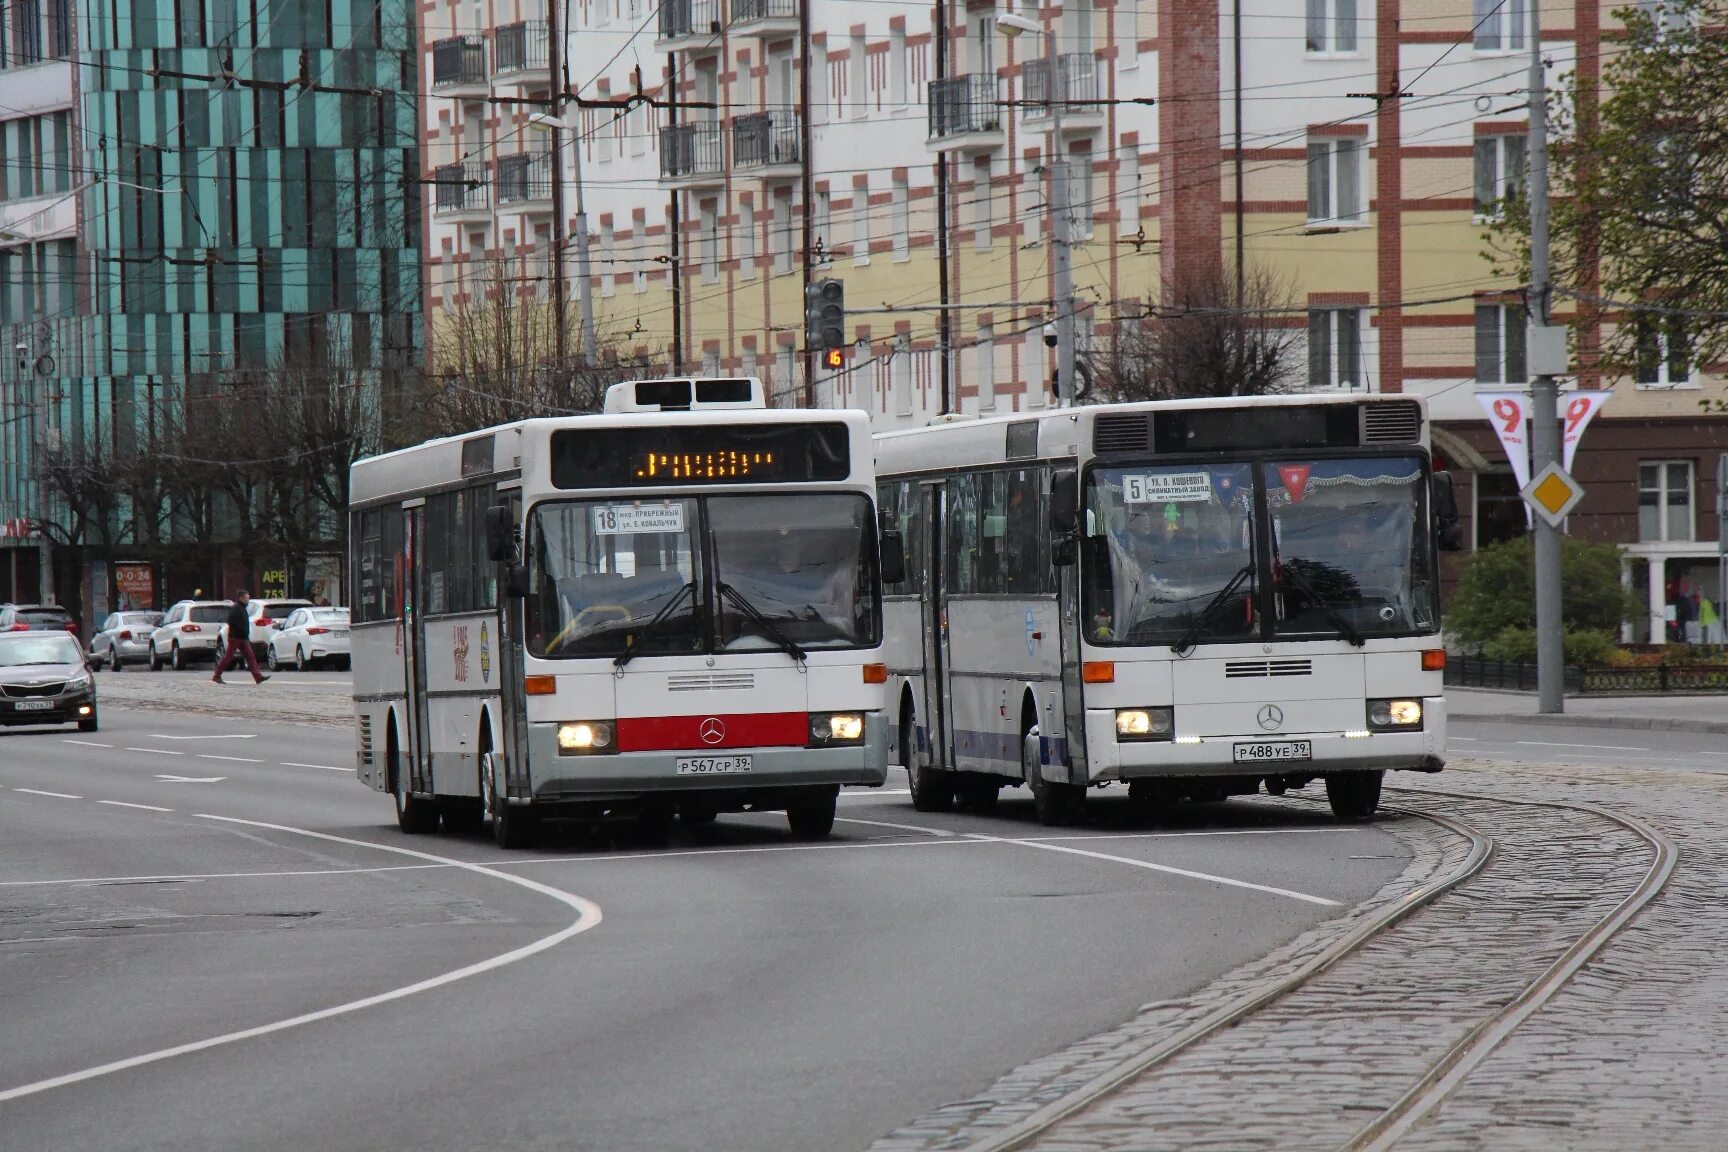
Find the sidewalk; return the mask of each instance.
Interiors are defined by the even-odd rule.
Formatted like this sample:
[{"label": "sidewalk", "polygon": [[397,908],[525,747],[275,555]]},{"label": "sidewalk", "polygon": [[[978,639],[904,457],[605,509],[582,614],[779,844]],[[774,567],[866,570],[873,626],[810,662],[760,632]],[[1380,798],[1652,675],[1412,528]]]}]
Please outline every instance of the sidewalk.
[{"label": "sidewalk", "polygon": [[1567,696],[1562,716],[1538,714],[1536,693],[1447,686],[1445,690],[1449,720],[1523,724],[1565,724],[1574,726],[1699,732],[1728,734],[1728,695],[1598,696]]}]

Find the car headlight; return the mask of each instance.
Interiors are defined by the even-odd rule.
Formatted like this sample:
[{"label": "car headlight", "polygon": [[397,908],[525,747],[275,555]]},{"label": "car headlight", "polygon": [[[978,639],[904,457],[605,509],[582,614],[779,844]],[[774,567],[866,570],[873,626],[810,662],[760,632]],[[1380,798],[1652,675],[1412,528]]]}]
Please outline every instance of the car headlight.
[{"label": "car headlight", "polygon": [[88,691],[94,684],[93,677],[87,672],[68,679],[65,683],[65,690],[69,692],[79,692]]},{"label": "car headlight", "polygon": [[1368,728],[1375,730],[1420,729],[1423,721],[1423,711],[1421,701],[1416,699],[1383,699],[1367,701]]},{"label": "car headlight", "polygon": [[863,741],[865,729],[865,718],[862,713],[850,712],[812,713],[810,717],[810,741],[814,745],[857,744]]},{"label": "car headlight", "polygon": [[1174,730],[1173,707],[1163,707],[1136,709],[1118,709],[1115,714],[1117,739],[1122,742],[1151,741],[1168,741],[1172,739]]},{"label": "car headlight", "polygon": [[556,731],[560,755],[602,754],[615,751],[615,731],[612,723],[605,720],[561,723]]}]

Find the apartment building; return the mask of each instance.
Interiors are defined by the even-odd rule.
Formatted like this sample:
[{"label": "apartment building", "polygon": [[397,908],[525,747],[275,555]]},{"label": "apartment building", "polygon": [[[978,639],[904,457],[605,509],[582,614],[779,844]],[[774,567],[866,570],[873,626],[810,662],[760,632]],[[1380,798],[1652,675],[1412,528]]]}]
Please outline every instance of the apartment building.
[{"label": "apartment building", "polygon": [[[1043,338],[1054,298],[1052,179],[1066,180],[1082,355],[1096,358],[1190,279],[1227,276],[1237,265],[1269,271],[1285,289],[1309,388],[1419,391],[1430,399],[1440,453],[1459,475],[1472,545],[1525,530],[1514,480],[1476,395],[1525,383],[1525,317],[1518,285],[1483,257],[1498,198],[1524,175],[1531,0],[1077,0],[1041,5],[1005,0],[951,0],[931,5],[841,0],[573,0],[564,36],[570,89],[586,106],[563,175],[572,184],[579,159],[594,259],[590,283],[603,339],[650,364],[761,375],[778,402],[865,407],[886,427],[920,423],[940,411],[1004,412],[1050,404],[1055,355]],[[1574,469],[1589,492],[1569,530],[1627,547],[1626,578],[1651,604],[1632,637],[1661,636],[1668,603],[1715,580],[1715,459],[1728,445],[1728,421],[1699,411],[1713,381],[1679,348],[1657,347],[1636,379],[1607,379],[1595,363],[1601,331],[1581,340],[1577,387],[1611,387],[1616,395],[1588,433]],[[428,65],[446,86],[426,109],[431,165],[468,165],[428,211],[431,312],[460,297],[465,271],[497,252],[549,261],[548,195],[523,206],[502,202],[503,173],[539,160],[522,107],[491,99],[513,91],[516,28],[538,28],[537,0],[492,0],[503,8],[439,2],[427,19]],[[1618,34],[1617,0],[1569,0],[1543,7],[1541,37],[1551,87],[1570,71],[1597,75]],[[854,345],[841,372],[818,369],[803,349],[805,283],[830,276],[844,281]],[[998,16],[1011,11],[1040,23],[1054,38],[1006,36]],[[473,68],[456,81],[454,37]]]}]

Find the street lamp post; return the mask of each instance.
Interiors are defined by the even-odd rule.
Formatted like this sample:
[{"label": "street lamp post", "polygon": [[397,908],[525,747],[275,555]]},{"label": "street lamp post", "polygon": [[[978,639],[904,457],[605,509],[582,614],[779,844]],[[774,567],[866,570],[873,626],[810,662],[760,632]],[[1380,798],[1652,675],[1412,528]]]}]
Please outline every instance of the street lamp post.
[{"label": "street lamp post", "polygon": [[[581,327],[579,365],[592,368],[595,342],[595,329],[592,296],[589,240],[582,172],[582,143],[579,132],[564,119],[565,112],[554,115],[535,113],[528,120],[533,127],[549,130],[551,141],[549,156],[552,182],[554,227],[553,231],[555,307],[558,336],[558,359],[561,367],[565,356],[563,342],[565,300],[563,270],[563,169],[559,143],[562,130],[571,131],[576,203],[575,208],[578,292]],[[555,95],[555,106],[563,104]]]}]

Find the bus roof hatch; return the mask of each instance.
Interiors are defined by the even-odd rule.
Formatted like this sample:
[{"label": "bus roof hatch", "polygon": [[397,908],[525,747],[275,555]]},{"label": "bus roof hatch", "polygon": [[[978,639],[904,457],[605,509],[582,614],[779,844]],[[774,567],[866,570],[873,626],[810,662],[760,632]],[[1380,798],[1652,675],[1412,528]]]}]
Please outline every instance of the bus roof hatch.
[{"label": "bus roof hatch", "polygon": [[767,407],[765,392],[761,380],[751,377],[739,378],[677,378],[623,382],[608,387],[604,408],[606,413],[636,413],[670,411],[703,411],[763,409]]}]

